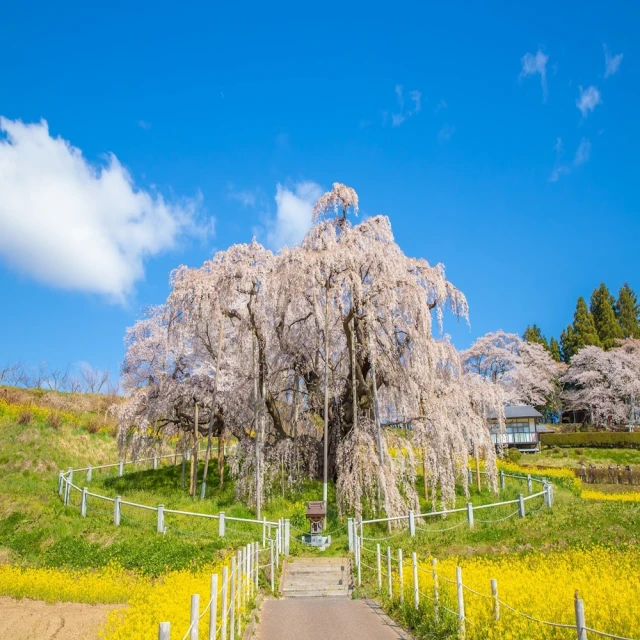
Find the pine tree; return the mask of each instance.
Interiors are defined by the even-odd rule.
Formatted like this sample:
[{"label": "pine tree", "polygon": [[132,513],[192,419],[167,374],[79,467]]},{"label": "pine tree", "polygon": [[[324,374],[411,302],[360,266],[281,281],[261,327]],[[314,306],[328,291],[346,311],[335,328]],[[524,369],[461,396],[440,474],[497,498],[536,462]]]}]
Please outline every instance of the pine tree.
[{"label": "pine tree", "polygon": [[615,314],[621,329],[622,338],[640,338],[640,307],[637,296],[627,282],[620,288],[618,298],[614,308]]},{"label": "pine tree", "polygon": [[590,302],[590,309],[601,344],[604,349],[610,349],[616,346],[617,342],[622,336],[622,331],[614,312],[613,307],[615,300],[603,282],[599,287],[593,291]]},{"label": "pine tree", "polygon": [[564,330],[561,335],[561,348],[563,361],[568,363],[573,355],[584,347],[589,345],[602,346],[595,324],[594,319],[589,310],[583,297],[579,297],[578,299],[573,323]]},{"label": "pine tree", "polygon": [[545,349],[549,350],[549,345],[546,338],[542,333],[541,329],[534,323],[533,325],[527,326],[522,337],[526,342],[541,344]]},{"label": "pine tree", "polygon": [[552,337],[549,344],[549,350],[552,357],[555,361],[559,362],[562,360],[561,356],[561,352],[560,345],[556,339]]}]

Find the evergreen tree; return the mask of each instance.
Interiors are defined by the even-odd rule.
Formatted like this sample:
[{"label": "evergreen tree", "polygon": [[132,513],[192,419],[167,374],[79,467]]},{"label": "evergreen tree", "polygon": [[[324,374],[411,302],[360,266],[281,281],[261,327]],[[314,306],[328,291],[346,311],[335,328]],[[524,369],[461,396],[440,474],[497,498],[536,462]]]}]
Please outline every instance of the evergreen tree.
[{"label": "evergreen tree", "polygon": [[621,329],[622,338],[640,338],[640,307],[637,296],[627,282],[620,288],[618,298],[614,308],[615,314]]},{"label": "evergreen tree", "polygon": [[584,347],[589,345],[602,346],[595,324],[594,319],[587,306],[583,297],[579,297],[578,299],[573,323],[564,330],[561,335],[561,343],[562,359],[568,363],[573,355]]},{"label": "evergreen tree", "polygon": [[559,362],[562,360],[561,356],[561,352],[560,345],[556,339],[552,337],[549,344],[549,350],[552,357],[555,361]]},{"label": "evergreen tree", "polygon": [[615,300],[603,282],[599,287],[593,291],[590,302],[590,309],[600,342],[602,347],[607,350],[616,346],[617,342],[622,336],[622,331],[615,315],[613,307]]},{"label": "evergreen tree", "polygon": [[534,323],[533,325],[527,326],[522,337],[526,342],[541,344],[545,349],[549,350],[549,345],[546,338],[542,333],[541,329]]}]

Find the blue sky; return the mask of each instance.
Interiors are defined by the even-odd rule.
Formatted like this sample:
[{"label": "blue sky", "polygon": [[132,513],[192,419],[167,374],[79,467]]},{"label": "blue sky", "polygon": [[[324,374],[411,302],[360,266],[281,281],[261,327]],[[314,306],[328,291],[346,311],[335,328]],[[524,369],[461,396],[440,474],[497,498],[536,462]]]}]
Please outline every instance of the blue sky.
[{"label": "blue sky", "polygon": [[134,3],[101,5],[96,3],[28,4],[8,1],[2,11],[0,106],[4,132],[0,134],[0,287],[5,306],[0,318],[0,362],[45,360],[57,366],[83,361],[116,371],[123,355],[123,333],[145,306],[165,300],[170,270],[182,263],[196,267],[214,251],[253,237],[273,246],[300,235],[311,195],[339,180],[358,190],[363,214],[389,214],[397,241],[406,253],[446,264],[448,277],[467,294],[471,309],[471,329],[448,317],[444,328],[462,348],[480,335],[499,328],[520,333],[532,321],[556,336],[571,319],[578,294],[587,297],[602,280],[616,291],[625,280],[640,291],[638,156],[640,137],[639,13],[632,3],[462,3],[383,5],[241,5]]}]

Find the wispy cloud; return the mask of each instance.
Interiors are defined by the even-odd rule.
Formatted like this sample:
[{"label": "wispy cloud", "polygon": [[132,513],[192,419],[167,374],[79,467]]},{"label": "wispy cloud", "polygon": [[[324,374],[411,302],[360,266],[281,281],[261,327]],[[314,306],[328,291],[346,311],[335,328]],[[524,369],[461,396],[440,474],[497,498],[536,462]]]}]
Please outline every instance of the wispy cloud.
[{"label": "wispy cloud", "polygon": [[545,103],[548,95],[548,91],[546,75],[546,66],[549,58],[540,48],[535,54],[527,53],[521,58],[522,70],[521,68],[520,78],[522,79],[530,75],[540,75],[542,89],[543,91],[543,98]]},{"label": "wispy cloud", "polygon": [[443,109],[445,109],[447,106],[447,102],[443,99],[441,99],[436,106],[434,110],[436,113]]},{"label": "wispy cloud", "polygon": [[576,151],[574,159],[574,166],[579,166],[587,162],[590,156],[591,149],[591,145],[590,141],[586,138],[582,138],[582,139]]},{"label": "wispy cloud", "polygon": [[604,52],[605,58],[605,72],[604,77],[606,78],[615,74],[618,70],[622,61],[623,57],[623,53],[611,55],[606,45],[603,45]]},{"label": "wispy cloud", "polygon": [[594,110],[596,106],[602,103],[600,91],[593,85],[584,90],[582,86],[579,87],[580,95],[576,101],[576,105],[582,113],[583,117],[587,117],[588,114]]},{"label": "wispy cloud", "polygon": [[146,130],[150,130],[151,128],[151,123],[147,121],[141,119],[137,121],[138,126],[143,129]]},{"label": "wispy cloud", "polygon": [[398,83],[395,87],[396,98],[399,109],[399,113],[391,113],[391,122],[393,127],[398,127],[409,118],[421,111],[422,105],[422,96],[421,92],[417,90],[413,90],[409,92],[409,98],[413,104],[411,108],[405,111],[405,103],[403,86]]},{"label": "wispy cloud", "polygon": [[587,138],[582,138],[576,150],[574,157],[573,162],[569,163],[560,163],[564,152],[562,140],[559,136],[554,145],[556,153],[556,164],[549,178],[549,182],[557,182],[562,176],[571,174],[572,170],[586,163],[590,159],[591,143]]},{"label": "wispy cloud", "polygon": [[444,143],[448,142],[452,138],[455,133],[456,129],[453,125],[446,124],[438,131],[437,138],[440,143]]},{"label": "wispy cloud", "polygon": [[255,206],[256,200],[256,193],[250,190],[236,190],[233,184],[229,184],[227,188],[227,197],[232,200],[238,201],[243,205],[248,207],[251,206]]}]

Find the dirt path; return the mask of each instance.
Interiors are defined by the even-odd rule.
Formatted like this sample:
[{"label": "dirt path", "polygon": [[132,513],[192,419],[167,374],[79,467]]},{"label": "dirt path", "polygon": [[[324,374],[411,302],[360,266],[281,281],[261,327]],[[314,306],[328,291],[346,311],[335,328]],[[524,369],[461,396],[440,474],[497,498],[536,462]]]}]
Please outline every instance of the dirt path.
[{"label": "dirt path", "polygon": [[96,640],[98,630],[110,611],[123,605],[93,605],[74,603],[49,603],[27,599],[17,600],[6,597],[0,597],[0,640]]}]

